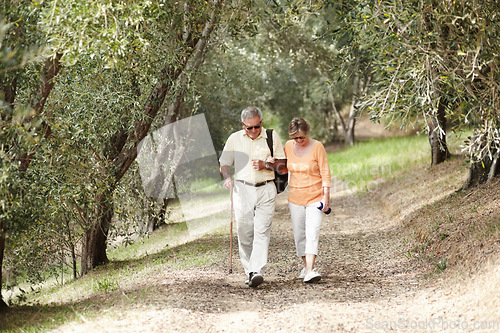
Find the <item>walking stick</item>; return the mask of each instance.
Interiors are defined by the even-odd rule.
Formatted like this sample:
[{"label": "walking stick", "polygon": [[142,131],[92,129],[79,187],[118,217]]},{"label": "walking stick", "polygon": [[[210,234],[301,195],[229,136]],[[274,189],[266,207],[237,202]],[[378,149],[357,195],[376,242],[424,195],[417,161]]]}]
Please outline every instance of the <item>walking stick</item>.
[{"label": "walking stick", "polygon": [[229,274],[233,273],[232,272],[232,262],[233,242],[233,183],[231,183],[230,190],[230,202],[231,200],[230,209],[230,258],[229,262],[230,262]]}]

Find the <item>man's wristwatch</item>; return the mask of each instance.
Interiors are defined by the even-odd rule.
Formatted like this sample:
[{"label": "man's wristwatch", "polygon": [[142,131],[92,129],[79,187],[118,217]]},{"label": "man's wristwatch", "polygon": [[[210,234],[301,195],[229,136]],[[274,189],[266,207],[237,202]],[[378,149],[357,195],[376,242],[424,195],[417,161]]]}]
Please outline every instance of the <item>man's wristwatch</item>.
[{"label": "man's wristwatch", "polygon": [[269,170],[270,168],[269,163],[267,162],[265,162],[265,169]]}]

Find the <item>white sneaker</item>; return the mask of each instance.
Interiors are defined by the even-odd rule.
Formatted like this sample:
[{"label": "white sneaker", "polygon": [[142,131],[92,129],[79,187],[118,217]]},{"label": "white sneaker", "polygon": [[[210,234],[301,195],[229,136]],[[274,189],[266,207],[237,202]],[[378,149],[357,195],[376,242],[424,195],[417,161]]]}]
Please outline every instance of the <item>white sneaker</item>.
[{"label": "white sneaker", "polygon": [[304,279],[306,275],[306,270],[307,269],[303,268],[300,273],[299,277],[297,278],[301,279]]},{"label": "white sneaker", "polygon": [[317,273],[315,270],[311,270],[304,278],[304,282],[307,283],[312,283],[317,282],[321,280],[321,274]]}]

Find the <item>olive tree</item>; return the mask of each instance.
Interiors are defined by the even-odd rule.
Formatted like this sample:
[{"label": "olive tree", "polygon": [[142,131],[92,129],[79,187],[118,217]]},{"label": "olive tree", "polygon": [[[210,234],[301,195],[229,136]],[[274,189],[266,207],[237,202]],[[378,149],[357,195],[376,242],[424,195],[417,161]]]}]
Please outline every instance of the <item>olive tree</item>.
[{"label": "olive tree", "polygon": [[[98,59],[105,80],[121,78],[124,83],[128,102],[122,101],[111,106],[116,101],[90,100],[86,101],[114,120],[111,128],[101,135],[100,145],[93,147],[94,158],[88,162],[103,171],[93,195],[94,203],[89,213],[88,226],[84,232],[81,267],[83,275],[98,265],[108,261],[106,254],[106,242],[113,212],[113,193],[118,183],[135,159],[139,142],[145,137],[168,95],[173,93],[177,81],[191,59],[202,56],[207,40],[217,23],[222,8],[220,1],[167,2],[159,1],[143,1],[98,3],[91,1],[74,1],[58,2],[54,1],[44,16],[43,25],[51,38],[52,48],[67,50],[61,61],[68,66],[77,63],[81,58]],[[109,86],[112,81],[104,82],[103,87]],[[116,88],[116,80],[112,85]]]},{"label": "olive tree", "polygon": [[[60,54],[55,53],[53,57],[48,57],[44,50],[43,46],[45,39],[43,33],[36,28],[42,8],[31,3],[15,1],[4,1],[0,6],[0,99],[1,103],[0,128],[1,146],[0,150],[2,174],[0,188],[1,193],[0,222],[0,278],[2,274],[2,267],[4,256],[4,252],[9,233],[14,234],[18,231],[27,229],[28,222],[23,218],[23,207],[32,205],[25,194],[26,189],[30,184],[25,174],[31,160],[38,145],[43,138],[50,134],[50,128],[43,117],[44,108],[48,97],[53,87],[53,79],[57,74],[60,68]],[[5,307],[5,302],[0,300],[1,307]]]},{"label": "olive tree", "polygon": [[[370,50],[359,43],[357,27],[352,18],[355,2],[332,2],[312,1],[308,2],[296,1],[274,1],[268,12],[268,20],[262,23],[266,37],[262,49],[271,44],[270,53],[278,53],[280,61],[288,63],[298,85],[302,87],[300,96],[301,100],[298,104],[302,114],[312,121],[315,133],[322,139],[333,141],[338,134],[337,128],[340,128],[345,144],[349,146],[355,143],[355,129],[356,121],[360,114],[359,102],[368,92],[373,75]],[[346,116],[344,110],[348,110]]]},{"label": "olive tree", "polygon": [[498,174],[499,124],[499,51],[499,8],[495,1],[472,2],[468,1],[436,1],[432,0],[418,1],[394,0],[377,2],[361,0],[342,3],[351,5],[350,19],[357,32],[357,46],[370,51],[371,62],[375,75],[370,94],[361,101],[360,106],[369,110],[376,119],[399,119],[406,125],[415,121],[426,125],[432,152],[432,164],[440,163],[449,155],[446,142],[446,132],[451,129],[472,128],[474,133],[464,146],[470,158],[470,176],[466,186],[479,183]]}]

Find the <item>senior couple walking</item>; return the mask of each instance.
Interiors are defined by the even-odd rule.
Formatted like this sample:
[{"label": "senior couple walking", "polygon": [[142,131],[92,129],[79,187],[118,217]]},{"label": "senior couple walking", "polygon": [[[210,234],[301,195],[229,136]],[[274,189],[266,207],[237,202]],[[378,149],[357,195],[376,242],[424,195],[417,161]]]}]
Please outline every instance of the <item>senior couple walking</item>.
[{"label": "senior couple walking", "polygon": [[[273,153],[272,157],[267,141],[267,133],[262,124],[262,112],[256,107],[247,107],[241,113],[242,130],[229,135],[219,160],[221,173],[224,179],[223,186],[227,189],[233,188],[234,214],[236,220],[240,260],[247,276],[245,283],[250,287],[257,288],[264,280],[263,271],[268,259],[268,251],[270,239],[270,229],[275,210],[275,202],[277,191],[273,181],[275,171],[285,174],[289,172],[289,189],[288,200],[291,217],[297,256],[302,259],[304,267],[298,276],[306,283],[318,282],[322,277],[314,268],[315,260],[318,253],[319,232],[324,212],[329,211],[331,177],[325,149],[321,143],[309,137],[310,126],[303,118],[294,118],[289,125],[288,133],[290,138],[283,147],[278,134],[272,130]],[[231,175],[231,166],[234,166],[234,175]]]}]

